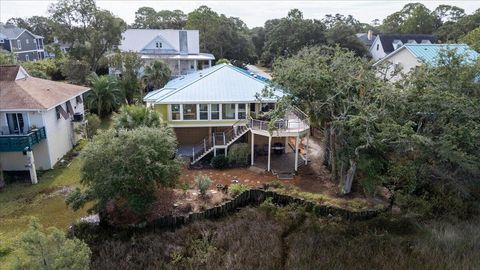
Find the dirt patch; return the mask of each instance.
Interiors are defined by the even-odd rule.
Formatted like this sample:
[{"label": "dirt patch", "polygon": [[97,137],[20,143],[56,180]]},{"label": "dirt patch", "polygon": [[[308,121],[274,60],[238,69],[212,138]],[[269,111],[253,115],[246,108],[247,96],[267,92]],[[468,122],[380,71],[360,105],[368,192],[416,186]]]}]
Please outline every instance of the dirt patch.
[{"label": "dirt patch", "polygon": [[216,206],[221,204],[222,202],[227,201],[233,199],[228,194],[220,191],[214,190],[208,190],[205,196],[201,195],[198,190],[192,189],[185,191],[176,189],[174,190],[176,199],[173,205],[174,214],[187,214],[191,212],[200,212],[205,210]]},{"label": "dirt patch", "polygon": [[[252,187],[256,187],[261,186],[265,183],[270,182],[276,179],[271,173],[263,172],[252,171],[247,168],[235,168],[220,170],[213,169],[191,170],[187,169],[189,168],[184,167],[178,182],[183,183],[188,183],[191,187],[195,187],[195,181],[194,183],[195,176],[200,175],[207,175],[212,179],[212,183],[209,189],[216,189],[217,184],[226,185],[230,185],[234,183],[238,183],[246,185]],[[286,180],[285,183],[291,183],[293,180]]]}]

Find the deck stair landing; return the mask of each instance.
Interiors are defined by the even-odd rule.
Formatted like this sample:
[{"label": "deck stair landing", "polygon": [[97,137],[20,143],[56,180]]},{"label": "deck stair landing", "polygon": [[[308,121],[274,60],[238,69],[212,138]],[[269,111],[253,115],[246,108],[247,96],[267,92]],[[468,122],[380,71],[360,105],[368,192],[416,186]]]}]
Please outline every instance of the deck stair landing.
[{"label": "deck stair landing", "polygon": [[207,138],[203,139],[200,143],[193,147],[192,152],[192,159],[191,164],[194,164],[210,153],[218,149],[225,149],[227,148],[250,130],[245,123],[237,122],[232,127],[227,130],[223,132],[215,132],[211,138]]}]

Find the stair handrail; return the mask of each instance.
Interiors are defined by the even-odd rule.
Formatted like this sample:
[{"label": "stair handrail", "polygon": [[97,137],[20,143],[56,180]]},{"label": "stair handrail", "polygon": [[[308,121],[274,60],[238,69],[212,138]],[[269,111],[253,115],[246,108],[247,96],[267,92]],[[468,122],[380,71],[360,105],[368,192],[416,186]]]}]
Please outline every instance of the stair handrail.
[{"label": "stair handrail", "polygon": [[[215,137],[215,133],[212,133],[212,137],[208,136],[192,147],[192,161],[194,161],[199,157],[209,150],[217,145],[216,142],[217,144]],[[229,136],[235,133],[235,127],[242,126],[240,125],[245,125],[244,121],[248,119],[239,119],[234,123],[233,123],[230,129],[229,129],[225,132],[223,132],[223,142],[222,146],[227,145],[230,141],[231,140]]]}]

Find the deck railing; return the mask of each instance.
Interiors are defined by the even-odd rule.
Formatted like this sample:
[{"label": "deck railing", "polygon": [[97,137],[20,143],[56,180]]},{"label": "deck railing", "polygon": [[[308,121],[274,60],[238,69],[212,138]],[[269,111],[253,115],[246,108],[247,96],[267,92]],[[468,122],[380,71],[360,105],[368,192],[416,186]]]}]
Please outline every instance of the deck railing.
[{"label": "deck railing", "polygon": [[14,152],[23,151],[27,147],[31,147],[46,138],[46,134],[45,127],[42,127],[35,130],[31,131],[26,134],[18,134],[0,135],[0,152]]},{"label": "deck railing", "polygon": [[297,108],[292,106],[285,114],[283,118],[275,121],[272,127],[270,127],[271,121],[267,121],[250,118],[248,124],[250,128],[257,130],[269,131],[270,129],[280,131],[296,131],[308,129],[310,125],[307,115]]}]

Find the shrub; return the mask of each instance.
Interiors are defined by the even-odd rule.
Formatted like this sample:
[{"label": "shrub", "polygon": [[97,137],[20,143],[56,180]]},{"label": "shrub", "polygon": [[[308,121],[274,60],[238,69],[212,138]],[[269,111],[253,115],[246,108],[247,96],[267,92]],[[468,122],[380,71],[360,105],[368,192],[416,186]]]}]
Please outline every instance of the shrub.
[{"label": "shrub", "polygon": [[61,70],[62,74],[71,82],[77,84],[84,84],[87,82],[87,78],[90,73],[90,67],[88,63],[87,62],[73,59],[69,59],[62,63]]},{"label": "shrub", "polygon": [[95,114],[88,114],[86,117],[86,131],[85,129],[86,134],[85,134],[88,139],[91,139],[96,134],[99,127],[100,127],[101,121],[99,117]]},{"label": "shrub", "polygon": [[214,157],[211,159],[211,166],[216,169],[223,169],[227,167],[229,163],[228,158],[223,155],[219,155]]},{"label": "shrub", "polygon": [[195,177],[195,181],[200,192],[203,197],[205,195],[207,190],[211,184],[212,182],[211,178],[205,175],[199,175]]},{"label": "shrub", "polygon": [[159,186],[170,187],[174,186],[180,173],[181,161],[175,158],[177,144],[172,129],[166,127],[162,128],[153,128],[142,127],[132,130],[110,130],[102,132],[94,137],[93,141],[88,144],[82,152],[81,183],[87,188],[81,192],[89,196],[80,196],[76,194],[77,198],[83,199],[80,204],[77,199],[74,210],[89,201],[96,201],[96,211],[107,210],[107,204],[120,199],[126,200],[126,206],[131,208],[137,215],[143,216],[147,213],[155,199],[155,192]]},{"label": "shrub", "polygon": [[160,127],[162,124],[161,116],[159,112],[147,107],[139,105],[125,105],[120,108],[119,113],[113,116],[114,127],[117,129],[123,128],[128,129],[133,129],[141,126],[154,127]]},{"label": "shrub", "polygon": [[229,193],[234,197],[238,196],[240,194],[249,189],[248,186],[241,184],[233,184],[231,185],[230,185],[228,189],[229,189]]},{"label": "shrub", "polygon": [[220,64],[230,64],[230,61],[229,60],[225,58],[223,58],[219,59],[216,63],[217,65]]},{"label": "shrub", "polygon": [[71,269],[78,270],[89,269],[90,258],[91,252],[87,244],[78,239],[67,239],[63,232],[55,228],[50,228],[46,234],[41,225],[34,219],[30,225],[28,230],[20,236],[18,247],[15,253],[16,257],[14,262],[13,269]]},{"label": "shrub", "polygon": [[49,79],[49,78],[45,72],[41,70],[33,70],[29,72],[29,75],[33,76],[33,77],[45,79]]},{"label": "shrub", "polygon": [[188,190],[189,188],[190,190],[190,186],[189,183],[185,182],[182,182],[180,186],[182,190],[184,195],[186,195]]},{"label": "shrub", "polygon": [[246,165],[248,162],[248,157],[250,153],[249,145],[246,143],[239,143],[232,145],[229,151],[228,159],[230,163],[231,164]]},{"label": "shrub", "polygon": [[58,80],[63,79],[61,72],[61,67],[64,63],[64,59],[52,59],[48,58],[50,59],[45,59],[36,61],[32,61],[22,62],[21,64],[31,76],[46,79]]}]

